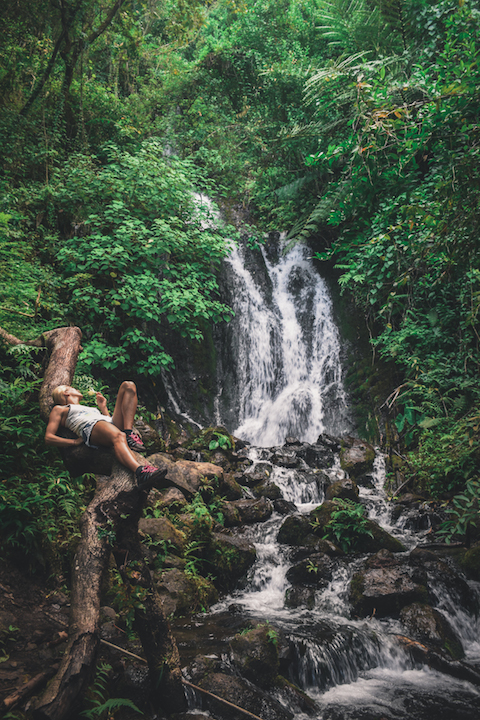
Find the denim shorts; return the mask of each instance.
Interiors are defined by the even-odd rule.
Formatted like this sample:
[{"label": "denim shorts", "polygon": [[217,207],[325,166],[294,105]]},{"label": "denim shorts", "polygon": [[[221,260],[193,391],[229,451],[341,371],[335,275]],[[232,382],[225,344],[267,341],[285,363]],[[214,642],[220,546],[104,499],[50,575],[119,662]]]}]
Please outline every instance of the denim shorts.
[{"label": "denim shorts", "polygon": [[93,420],[85,425],[85,426],[82,430],[82,438],[86,446],[94,449],[98,449],[98,447],[90,443],[90,439],[91,433],[95,425],[99,422],[112,422],[112,417],[106,416],[104,418],[98,419]]}]

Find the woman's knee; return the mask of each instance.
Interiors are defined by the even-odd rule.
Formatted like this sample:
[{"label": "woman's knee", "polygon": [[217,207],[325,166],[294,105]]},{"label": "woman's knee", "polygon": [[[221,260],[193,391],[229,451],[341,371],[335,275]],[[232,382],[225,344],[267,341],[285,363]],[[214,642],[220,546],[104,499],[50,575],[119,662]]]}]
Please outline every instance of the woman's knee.
[{"label": "woman's knee", "polygon": [[136,386],[134,382],[132,381],[123,381],[119,389],[125,392],[129,392],[136,393]]}]

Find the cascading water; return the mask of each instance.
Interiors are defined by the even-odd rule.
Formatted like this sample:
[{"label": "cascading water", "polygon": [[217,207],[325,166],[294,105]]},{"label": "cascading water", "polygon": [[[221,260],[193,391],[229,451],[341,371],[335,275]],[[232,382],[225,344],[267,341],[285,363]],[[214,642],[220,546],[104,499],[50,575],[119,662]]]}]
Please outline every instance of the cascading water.
[{"label": "cascading water", "polygon": [[341,348],[338,330],[333,320],[332,303],[326,284],[313,267],[308,248],[297,245],[285,255],[271,262],[265,252],[256,264],[246,262],[247,248],[235,245],[228,259],[231,300],[235,315],[229,330],[232,346],[229,357],[229,372],[233,373],[235,388],[228,396],[235,406],[237,425],[233,434],[259,446],[271,446],[283,442],[286,436],[292,435],[311,443],[324,431],[340,434],[351,428],[346,395],[342,381]]},{"label": "cascading water", "polygon": [[[253,444],[244,452],[252,463],[246,473],[262,468],[281,493],[282,500],[294,504],[294,512],[304,517],[323,501],[325,486],[344,477],[338,458],[321,471],[300,460],[295,468],[274,459],[286,437],[297,438],[304,443],[315,443],[320,433],[343,434],[351,430],[347,399],[342,382],[340,342],[326,285],[316,272],[305,248],[297,246],[285,256],[273,261],[264,252],[262,261],[252,259],[244,248],[235,247],[227,262],[231,299],[236,315],[229,327],[229,341],[222,363],[217,421],[234,428],[234,435]],[[244,528],[242,533],[256,545],[257,560],[250,573],[247,584],[213,608],[210,618],[239,611],[257,620],[274,622],[290,641],[289,679],[304,689],[317,702],[316,720],[403,720],[478,720],[479,690],[472,685],[419,666],[398,640],[405,631],[399,619],[369,617],[361,619],[352,618],[348,587],[365,558],[336,563],[326,584],[315,585],[300,599],[289,600],[289,570],[296,561],[295,549],[276,540],[285,517],[275,511],[268,521]],[[369,483],[360,488],[360,498],[368,516],[401,541],[408,550],[424,540],[428,525],[419,532],[401,518],[395,520],[384,494],[385,467],[382,455],[377,452]],[[438,587],[437,610],[452,619],[468,660],[479,663],[478,624],[473,609],[458,609],[458,599],[451,587]],[[296,709],[293,713],[296,720],[308,717]]]}]

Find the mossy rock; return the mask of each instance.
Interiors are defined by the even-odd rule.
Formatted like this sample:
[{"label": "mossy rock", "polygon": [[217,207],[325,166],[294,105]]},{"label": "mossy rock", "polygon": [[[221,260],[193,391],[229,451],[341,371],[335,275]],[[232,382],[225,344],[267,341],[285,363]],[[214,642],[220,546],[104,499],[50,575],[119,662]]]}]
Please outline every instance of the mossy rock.
[{"label": "mossy rock", "polygon": [[259,625],[244,634],[240,633],[236,635],[231,642],[233,661],[236,666],[244,677],[262,688],[266,688],[273,685],[279,670],[278,640],[276,630],[268,625]]},{"label": "mossy rock", "polygon": [[229,590],[233,589],[238,580],[244,576],[256,559],[256,551],[254,546],[243,538],[225,533],[213,533],[208,549],[206,558],[212,565],[212,571],[216,577],[215,584],[224,590]]},{"label": "mossy rock", "polygon": [[407,629],[411,637],[431,647],[443,649],[455,660],[462,659],[465,655],[461,642],[448,621],[440,612],[428,605],[420,603],[415,603],[403,608],[400,614],[400,619]]},{"label": "mossy rock", "polygon": [[340,452],[340,463],[343,470],[352,478],[371,472],[375,457],[375,452],[373,447],[368,443],[360,441],[354,441],[351,447],[343,447]]},{"label": "mossy rock", "polygon": [[[374,521],[364,518],[365,523],[361,524],[365,531],[360,531],[356,536],[352,551],[366,553],[374,553],[381,549],[385,549],[395,553],[400,552],[404,552],[406,549],[400,541],[385,531]],[[332,519],[332,514],[338,507],[334,501],[327,501],[313,511],[310,515],[311,522],[315,524],[314,532],[317,536],[322,537],[329,531],[325,528]]]},{"label": "mossy rock", "polygon": [[279,530],[277,537],[277,542],[294,546],[301,546],[308,535],[312,533],[312,527],[308,518],[302,515],[290,515],[285,520]]},{"label": "mossy rock", "polygon": [[465,572],[470,579],[475,580],[480,582],[480,545],[477,545],[466,552],[461,562],[463,568]]}]

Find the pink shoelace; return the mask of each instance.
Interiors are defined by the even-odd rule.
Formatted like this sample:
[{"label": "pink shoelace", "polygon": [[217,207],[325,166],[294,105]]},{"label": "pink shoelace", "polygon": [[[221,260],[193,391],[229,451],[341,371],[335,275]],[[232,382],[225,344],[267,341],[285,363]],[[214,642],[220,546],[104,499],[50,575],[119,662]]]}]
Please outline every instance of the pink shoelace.
[{"label": "pink shoelace", "polygon": [[136,433],[132,431],[129,435],[130,438],[136,442],[143,445],[143,442],[140,436]]},{"label": "pink shoelace", "polygon": [[141,467],[141,472],[156,472],[159,468],[149,464],[147,464]]}]

